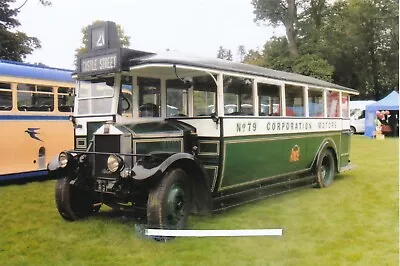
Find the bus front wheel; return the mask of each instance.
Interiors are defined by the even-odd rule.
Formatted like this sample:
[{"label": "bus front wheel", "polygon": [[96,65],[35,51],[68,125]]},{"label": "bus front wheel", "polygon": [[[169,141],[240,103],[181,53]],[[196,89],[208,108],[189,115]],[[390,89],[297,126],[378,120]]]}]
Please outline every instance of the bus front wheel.
[{"label": "bus front wheel", "polygon": [[317,161],[315,170],[317,178],[317,184],[319,188],[322,188],[330,186],[333,183],[334,177],[336,173],[335,166],[335,161],[333,153],[328,149],[324,149],[320,154]]},{"label": "bus front wheel", "polygon": [[156,187],[150,190],[147,205],[147,223],[149,228],[172,229],[181,229],[185,228],[188,219],[191,202],[191,188],[189,180],[186,174],[182,169],[176,168],[177,169],[168,170]]},{"label": "bus front wheel", "polygon": [[64,177],[57,180],[56,184],[55,195],[55,199],[57,208],[60,214],[65,220],[72,221],[84,218],[98,212],[101,206],[100,204],[96,204],[90,192],[84,191],[78,187],[70,184],[71,178],[69,177]]}]

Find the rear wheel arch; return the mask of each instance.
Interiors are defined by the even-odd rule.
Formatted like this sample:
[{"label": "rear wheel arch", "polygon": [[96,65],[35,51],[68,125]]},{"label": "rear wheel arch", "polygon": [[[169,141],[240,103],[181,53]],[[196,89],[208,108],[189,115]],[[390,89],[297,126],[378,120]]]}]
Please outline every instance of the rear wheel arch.
[{"label": "rear wheel arch", "polygon": [[315,156],[312,164],[312,168],[315,169],[316,165],[321,154],[324,150],[328,149],[332,152],[334,159],[335,163],[335,167],[337,174],[339,171],[339,163],[338,156],[337,147],[334,141],[330,138],[327,138],[323,140]]}]

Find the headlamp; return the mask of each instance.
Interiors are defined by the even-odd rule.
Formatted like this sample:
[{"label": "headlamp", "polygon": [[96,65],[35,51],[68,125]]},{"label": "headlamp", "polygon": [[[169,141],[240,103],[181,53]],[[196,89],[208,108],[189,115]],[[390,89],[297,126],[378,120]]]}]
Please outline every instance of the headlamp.
[{"label": "headlamp", "polygon": [[123,167],[123,163],[122,159],[118,156],[114,154],[113,154],[109,156],[107,160],[107,167],[110,172],[114,173],[121,170]]},{"label": "headlamp", "polygon": [[65,152],[61,152],[59,155],[59,159],[58,157],[60,167],[63,168],[65,168],[67,166],[69,159],[69,155]]}]

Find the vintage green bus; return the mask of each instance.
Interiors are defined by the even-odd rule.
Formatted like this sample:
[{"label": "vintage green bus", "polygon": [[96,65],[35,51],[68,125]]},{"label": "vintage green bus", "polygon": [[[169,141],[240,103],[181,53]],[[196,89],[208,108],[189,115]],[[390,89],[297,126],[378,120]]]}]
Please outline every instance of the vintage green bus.
[{"label": "vintage green bus", "polygon": [[55,197],[58,211],[65,220],[76,220],[96,213],[103,204],[122,211],[133,212],[138,209],[145,210],[149,228],[185,228],[189,214],[209,214],[248,202],[304,187],[326,187],[331,185],[336,174],[350,168],[350,140],[349,99],[351,95],[358,95],[357,91],[310,77],[217,59],[207,59],[170,52],[155,54],[120,47],[114,22],[106,22],[89,26],[89,51],[78,59],[78,68],[75,74],[77,81],[74,113],[71,119],[75,127],[74,150],[61,152],[48,166],[49,173],[58,177]]}]

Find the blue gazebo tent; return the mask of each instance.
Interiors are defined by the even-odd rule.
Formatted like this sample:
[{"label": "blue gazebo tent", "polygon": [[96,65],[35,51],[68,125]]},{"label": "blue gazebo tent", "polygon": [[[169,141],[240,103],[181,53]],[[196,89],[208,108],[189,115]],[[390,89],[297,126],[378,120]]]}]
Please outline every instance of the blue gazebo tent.
[{"label": "blue gazebo tent", "polygon": [[399,110],[399,95],[395,90],[388,95],[384,98],[378,101],[377,102],[366,106],[365,125],[365,131],[364,135],[368,137],[374,137],[375,125],[376,127],[375,123],[376,111],[381,110]]}]

